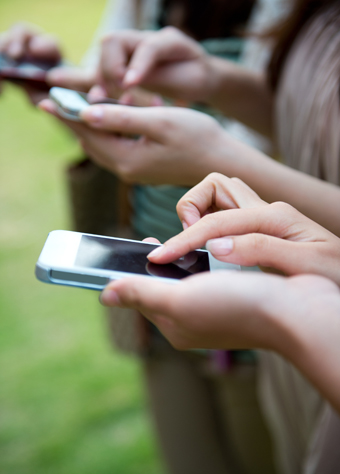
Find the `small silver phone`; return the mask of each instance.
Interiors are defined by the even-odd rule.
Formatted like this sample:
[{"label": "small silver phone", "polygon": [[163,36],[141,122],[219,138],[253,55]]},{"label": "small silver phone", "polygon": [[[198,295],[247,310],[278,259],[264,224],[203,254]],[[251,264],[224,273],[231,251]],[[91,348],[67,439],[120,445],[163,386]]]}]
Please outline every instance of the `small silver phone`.
[{"label": "small silver phone", "polygon": [[213,258],[207,250],[197,250],[190,253],[176,262],[164,265],[150,263],[146,256],[159,244],[74,232],[70,231],[56,230],[49,234],[36,265],[35,273],[38,279],[44,282],[98,290],[102,290],[110,281],[138,275],[148,278],[153,278],[170,283],[175,283],[179,280],[193,274],[218,269],[239,269],[238,266],[222,263]]},{"label": "small silver phone", "polygon": [[104,98],[96,100],[88,100],[88,95],[85,93],[59,87],[52,87],[49,92],[49,98],[56,104],[59,115],[69,120],[76,121],[81,121],[79,114],[84,110],[91,105],[104,103],[107,104],[118,104],[118,101],[108,98]]}]

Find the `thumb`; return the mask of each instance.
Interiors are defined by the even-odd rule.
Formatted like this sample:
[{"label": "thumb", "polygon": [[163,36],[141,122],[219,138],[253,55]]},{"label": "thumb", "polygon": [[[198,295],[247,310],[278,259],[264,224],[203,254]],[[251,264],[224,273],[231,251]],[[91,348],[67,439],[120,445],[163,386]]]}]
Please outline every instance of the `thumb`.
[{"label": "thumb", "polygon": [[143,314],[147,314],[149,319],[153,320],[152,314],[162,314],[166,313],[166,302],[169,298],[169,294],[173,290],[175,286],[165,283],[153,280],[146,277],[130,277],[115,281],[110,283],[103,291],[100,297],[101,303],[106,306],[115,306],[132,308],[138,310]]},{"label": "thumb", "polygon": [[118,105],[100,104],[102,105],[92,105],[81,112],[80,116],[83,121],[87,123],[90,127],[111,132],[127,134],[145,135],[149,138],[161,142],[164,138],[164,133],[163,128],[159,126],[162,119],[168,112],[168,108],[162,107],[137,107]]},{"label": "thumb", "polygon": [[47,73],[47,82],[52,86],[57,86],[79,91],[87,92],[93,84],[94,78],[93,74],[88,71],[83,70],[78,68],[57,67],[59,68],[54,68]]},{"label": "thumb", "polygon": [[[312,252],[310,256],[312,259],[313,249],[305,242],[302,243],[289,241],[279,238],[263,234],[254,233],[245,235],[219,238],[210,240],[206,243],[206,247],[216,259],[225,262],[246,266],[260,266],[274,268],[283,272],[288,275],[292,275],[306,271],[302,262],[310,261],[306,253]],[[304,256],[301,260],[301,251],[304,250]]]}]

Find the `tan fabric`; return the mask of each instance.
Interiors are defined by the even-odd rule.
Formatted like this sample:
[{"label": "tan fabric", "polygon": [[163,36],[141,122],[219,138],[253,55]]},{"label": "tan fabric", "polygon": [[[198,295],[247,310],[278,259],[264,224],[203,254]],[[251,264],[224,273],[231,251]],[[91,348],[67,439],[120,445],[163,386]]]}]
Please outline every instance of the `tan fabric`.
[{"label": "tan fabric", "polygon": [[256,390],[256,367],[252,365],[237,366],[227,374],[212,374],[210,370],[206,370],[206,358],[197,353],[180,352],[173,349],[163,338],[159,343],[152,356],[142,359],[150,404],[152,408],[152,415],[157,431],[157,438],[167,466],[169,474],[275,474],[271,451],[271,444],[268,432],[258,408],[258,402]]},{"label": "tan fabric", "polygon": [[303,472],[306,474],[334,474],[339,472],[340,460],[340,452],[339,448],[340,434],[340,416],[326,403],[321,417],[318,429],[315,434],[314,440],[311,444],[310,451]]},{"label": "tan fabric", "polygon": [[339,79],[340,75],[340,5],[335,5],[313,20],[301,33],[295,43],[286,62],[278,93],[277,108],[277,129],[280,152],[286,164],[301,171],[335,184],[340,184],[340,165],[339,161],[340,141]]},{"label": "tan fabric", "polygon": [[[338,3],[312,19],[301,32],[295,42],[286,61],[278,92],[276,113],[278,142],[283,160],[287,165],[306,173],[338,185],[340,181],[339,157],[340,153],[340,120],[339,97],[340,59],[340,7]],[[325,403],[310,384],[287,362],[277,355],[270,353],[263,353],[261,359],[261,382],[260,386],[262,403],[275,439],[280,472],[287,474],[322,474],[340,472],[340,458],[335,442],[331,447],[328,442],[321,443],[316,440],[331,440],[332,434],[326,431],[340,423],[332,419],[334,412],[328,414],[328,424],[323,423]]]},{"label": "tan fabric", "polygon": [[301,474],[314,433],[318,426],[318,421],[324,403],[318,393],[309,383],[291,364],[275,353],[260,351],[259,356],[259,393],[264,412],[268,421],[275,444],[276,463],[279,474]]}]

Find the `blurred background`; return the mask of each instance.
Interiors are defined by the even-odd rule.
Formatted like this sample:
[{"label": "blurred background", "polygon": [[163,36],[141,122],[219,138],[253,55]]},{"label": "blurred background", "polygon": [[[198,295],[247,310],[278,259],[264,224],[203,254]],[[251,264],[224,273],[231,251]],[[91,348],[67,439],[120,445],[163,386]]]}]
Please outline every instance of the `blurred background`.
[{"label": "blurred background", "polygon": [[[64,171],[68,163],[80,154],[77,143],[53,118],[33,108],[19,88],[8,84],[3,84],[0,100],[0,396],[0,474],[52,474],[161,473],[162,469],[147,413],[139,369],[136,360],[118,354],[111,348],[102,308],[99,304],[97,292],[47,285],[36,281],[34,274],[34,267],[49,230],[70,228]],[[102,13],[105,0],[59,0],[54,2],[43,0],[0,0],[0,31],[7,29],[16,21],[26,21],[36,24],[60,38],[65,54],[70,61],[78,63],[89,45]]]}]

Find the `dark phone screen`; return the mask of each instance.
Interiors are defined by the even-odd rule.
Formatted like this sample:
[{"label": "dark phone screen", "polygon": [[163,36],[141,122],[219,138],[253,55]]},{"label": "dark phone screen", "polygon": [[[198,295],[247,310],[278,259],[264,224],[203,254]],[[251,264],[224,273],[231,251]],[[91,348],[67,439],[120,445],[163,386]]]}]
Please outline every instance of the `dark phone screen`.
[{"label": "dark phone screen", "polygon": [[15,82],[26,82],[40,88],[43,87],[47,87],[45,80],[47,71],[56,65],[56,63],[49,63],[40,61],[36,61],[27,59],[17,60],[12,59],[3,54],[0,54],[0,77]]},{"label": "dark phone screen", "polygon": [[191,252],[184,257],[173,263],[162,265],[152,264],[146,257],[157,245],[146,244],[138,242],[123,241],[93,236],[87,236],[83,235],[81,239],[80,245],[76,256],[75,265],[83,267],[110,270],[145,275],[177,279],[181,279],[193,274],[210,270],[208,253],[203,251],[195,251]]}]

